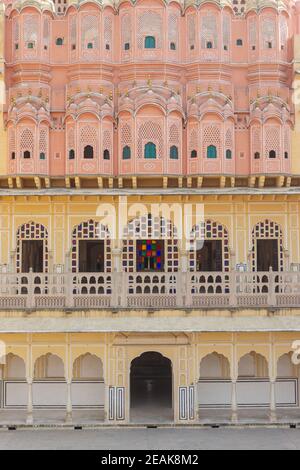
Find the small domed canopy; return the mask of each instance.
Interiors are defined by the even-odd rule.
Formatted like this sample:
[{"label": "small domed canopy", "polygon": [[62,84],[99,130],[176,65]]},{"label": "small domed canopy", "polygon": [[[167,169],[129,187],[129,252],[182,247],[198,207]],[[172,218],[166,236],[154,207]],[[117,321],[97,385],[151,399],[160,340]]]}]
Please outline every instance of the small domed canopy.
[{"label": "small domed canopy", "polygon": [[12,2],[12,8],[20,11],[23,8],[27,6],[32,6],[42,11],[46,10],[50,10],[53,13],[55,13],[55,7],[53,1],[54,0],[17,0]]}]

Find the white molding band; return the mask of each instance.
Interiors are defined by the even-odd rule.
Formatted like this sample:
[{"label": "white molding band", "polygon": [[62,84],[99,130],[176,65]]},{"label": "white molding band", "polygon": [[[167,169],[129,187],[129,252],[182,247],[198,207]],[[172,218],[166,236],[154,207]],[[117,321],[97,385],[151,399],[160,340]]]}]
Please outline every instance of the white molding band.
[{"label": "white molding band", "polygon": [[87,318],[58,318],[45,317],[17,318],[0,318],[0,333],[28,333],[59,332],[63,333],[80,332],[121,332],[164,333],[181,332],[185,333],[202,332],[280,332],[287,331],[295,333],[300,331],[300,314],[295,316],[255,317],[238,317],[234,318],[224,317],[175,317],[153,318],[141,318],[136,316],[128,318]]}]

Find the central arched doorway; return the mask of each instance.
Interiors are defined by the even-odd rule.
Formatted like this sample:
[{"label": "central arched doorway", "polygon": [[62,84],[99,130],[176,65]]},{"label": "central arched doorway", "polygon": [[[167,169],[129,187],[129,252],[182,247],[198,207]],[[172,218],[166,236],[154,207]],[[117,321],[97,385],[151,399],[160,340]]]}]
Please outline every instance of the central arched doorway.
[{"label": "central arched doorway", "polygon": [[173,400],[172,393],[172,364],[170,360],[157,352],[150,351],[142,354],[131,362],[130,377],[130,395],[131,417],[131,421],[148,422],[164,422],[173,420],[173,413],[172,404]]}]

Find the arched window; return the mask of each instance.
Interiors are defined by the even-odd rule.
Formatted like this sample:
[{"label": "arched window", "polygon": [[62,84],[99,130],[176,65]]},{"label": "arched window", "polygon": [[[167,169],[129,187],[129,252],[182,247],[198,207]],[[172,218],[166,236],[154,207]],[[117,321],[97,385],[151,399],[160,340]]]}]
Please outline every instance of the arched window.
[{"label": "arched window", "polygon": [[28,42],[27,47],[29,49],[34,49],[34,43],[32,42]]},{"label": "arched window", "polygon": [[14,160],[15,160],[15,152],[12,152],[11,155],[11,159]]},{"label": "arched window", "polygon": [[93,159],[94,157],[94,150],[92,146],[88,145],[84,147],[84,158],[87,159]]},{"label": "arched window", "polygon": [[130,43],[128,42],[124,44],[124,50],[129,50],[130,48]]},{"label": "arched window", "polygon": [[178,147],[174,145],[170,147],[170,159],[178,159]]},{"label": "arched window", "polygon": [[106,160],[110,160],[110,153],[108,149],[105,149],[103,153],[103,159]]},{"label": "arched window", "polygon": [[215,146],[213,145],[211,145],[207,147],[207,158],[212,158],[210,159],[217,158],[217,150]]},{"label": "arched window", "polygon": [[146,46],[143,46],[147,49],[155,49],[156,45],[155,37],[151,36],[146,36],[145,39],[144,45]]},{"label": "arched window", "polygon": [[236,44],[238,46],[242,46],[243,44],[243,40],[241,39],[237,39]]},{"label": "arched window", "polygon": [[193,158],[197,158],[197,150],[192,150],[191,153],[190,157]]},{"label": "arched window", "polygon": [[40,160],[45,160],[46,158],[46,156],[44,152],[41,152],[40,155]]},{"label": "arched window", "polygon": [[87,49],[93,49],[93,43],[91,42],[90,41],[87,45]]},{"label": "arched window", "polygon": [[30,151],[24,151],[23,156],[24,159],[30,159],[31,158],[31,154]]},{"label": "arched window", "polygon": [[272,159],[276,158],[276,152],[273,150],[272,149],[269,153],[269,158],[273,158]]},{"label": "arched window", "polygon": [[260,159],[260,153],[259,152],[255,152],[254,157],[254,159]]},{"label": "arched window", "polygon": [[176,44],[173,42],[171,42],[170,45],[170,50],[176,50]]},{"label": "arched window", "polygon": [[156,157],[156,146],[153,142],[149,142],[145,145],[144,152],[144,158],[153,159],[157,158]]},{"label": "arched window", "polygon": [[69,152],[69,160],[71,160],[75,159],[75,153],[74,149],[70,149]]},{"label": "arched window", "polygon": [[288,152],[284,152],[284,158],[287,159],[289,158]]},{"label": "arched window", "polygon": [[206,44],[206,48],[208,49],[212,49],[213,47],[211,40],[210,42],[209,40]]},{"label": "arched window", "polygon": [[57,39],[56,37],[56,45],[58,46],[62,46],[63,44],[63,38],[58,37]]},{"label": "arched window", "polygon": [[226,159],[232,159],[232,151],[229,149],[227,149],[226,152]]},{"label": "arched window", "polygon": [[131,151],[130,147],[126,145],[126,146],[123,147],[122,156],[123,160],[130,159],[131,157]]}]

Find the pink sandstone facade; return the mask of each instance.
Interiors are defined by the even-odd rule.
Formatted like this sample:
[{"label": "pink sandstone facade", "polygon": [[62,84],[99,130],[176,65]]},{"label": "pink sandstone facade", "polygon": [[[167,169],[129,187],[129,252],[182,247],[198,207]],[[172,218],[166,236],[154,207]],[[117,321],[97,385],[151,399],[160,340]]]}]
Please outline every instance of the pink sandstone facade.
[{"label": "pink sandstone facade", "polygon": [[254,175],[289,175],[291,171],[291,132],[293,125],[292,80],[293,36],[300,31],[300,5],[292,1],[247,1],[243,0],[185,1],[142,0],[137,2],[83,1],[20,1],[6,2],[5,45],[7,103],[5,118],[8,136],[7,175],[14,177],[36,175],[43,177],[123,178],[135,176],[202,177],[220,175],[238,178]]}]

